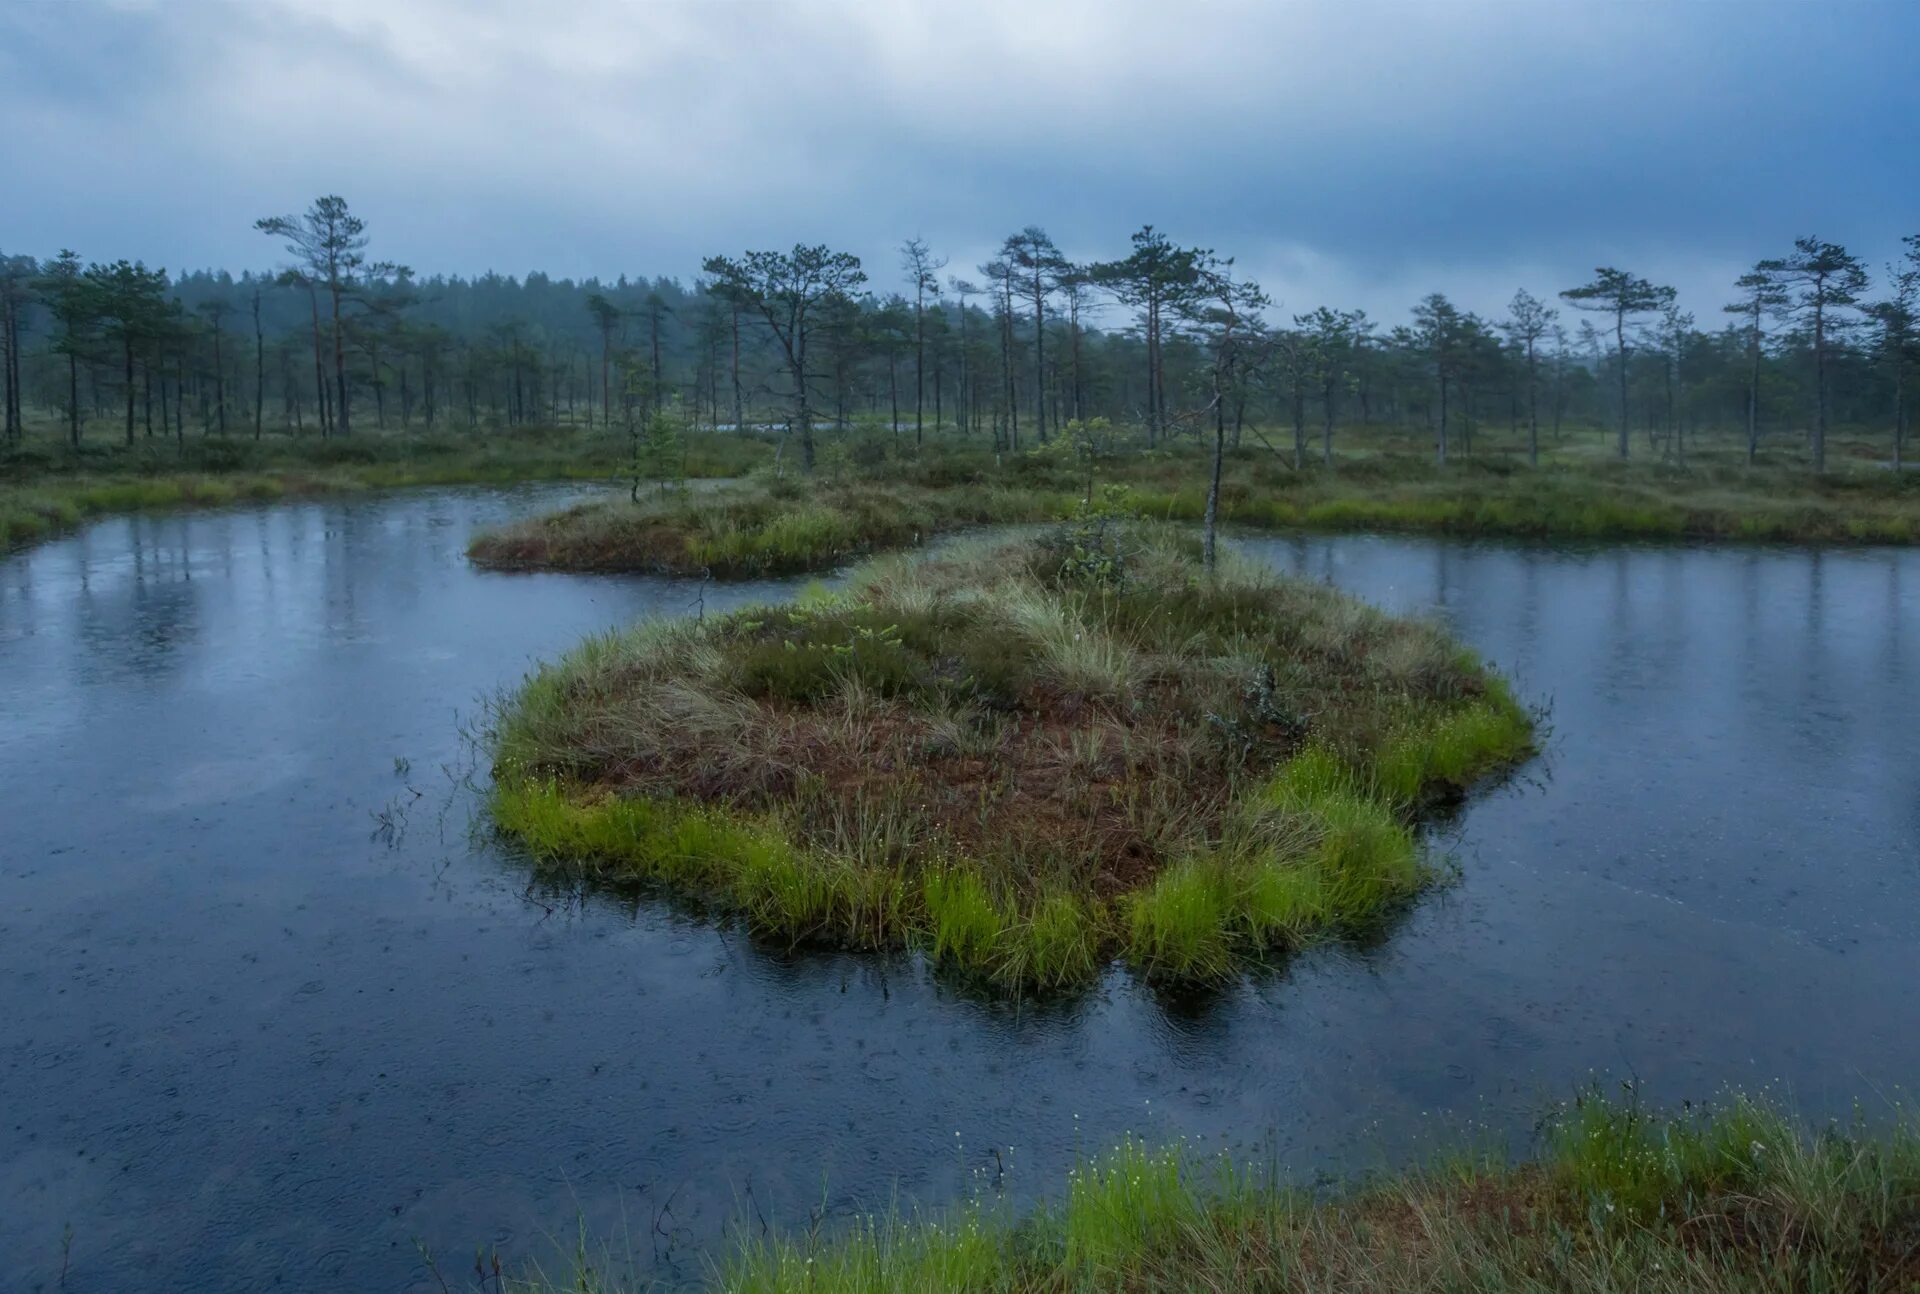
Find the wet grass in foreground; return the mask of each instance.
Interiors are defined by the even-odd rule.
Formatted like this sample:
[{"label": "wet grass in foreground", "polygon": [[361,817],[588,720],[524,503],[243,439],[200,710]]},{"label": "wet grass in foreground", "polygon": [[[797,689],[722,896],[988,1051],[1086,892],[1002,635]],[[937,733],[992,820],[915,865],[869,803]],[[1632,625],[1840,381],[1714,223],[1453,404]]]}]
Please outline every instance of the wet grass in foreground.
[{"label": "wet grass in foreground", "polygon": [[790,944],[912,948],[1006,990],[1084,985],[1116,954],[1154,979],[1214,981],[1267,952],[1371,926],[1431,880],[1412,829],[1421,808],[1530,753],[1533,726],[1502,683],[1435,626],[1390,617],[1333,590],[1232,563],[1204,573],[1189,538],[1092,515],[1037,539],[979,543],[936,558],[878,562],[847,591],[708,620],[663,621],[590,641],[528,681],[496,716],[494,819],[546,863],[611,881],[658,881],[742,916],[754,930]]},{"label": "wet grass in foreground", "polygon": [[[740,1292],[1101,1291],[1567,1291],[1731,1294],[1752,1291],[1904,1291],[1920,1287],[1920,1122],[1903,1110],[1887,1125],[1807,1130],[1770,1101],[1733,1097],[1715,1111],[1647,1112],[1629,1093],[1625,1098],[1583,1097],[1546,1119],[1537,1158],[1521,1163],[1484,1151],[1456,1154],[1400,1175],[1349,1186],[1331,1195],[1286,1188],[1271,1169],[1180,1146],[1156,1147],[1132,1140],[1074,1169],[1052,1200],[1024,1218],[990,1193],[945,1213],[864,1217],[845,1227],[795,1234],[742,1225],[714,1269],[708,1287]],[[633,1288],[608,1273],[622,1265],[582,1258],[558,1280],[536,1272],[522,1288],[610,1294]]]}]

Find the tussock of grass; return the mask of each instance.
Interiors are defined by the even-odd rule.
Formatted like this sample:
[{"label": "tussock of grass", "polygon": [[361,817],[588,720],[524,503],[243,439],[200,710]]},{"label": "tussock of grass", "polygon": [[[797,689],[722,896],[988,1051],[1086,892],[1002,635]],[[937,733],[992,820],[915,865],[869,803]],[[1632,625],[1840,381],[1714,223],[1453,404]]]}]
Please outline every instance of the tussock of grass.
[{"label": "tussock of grass", "polygon": [[[1021,1218],[997,1197],[981,1195],[942,1213],[865,1217],[838,1231],[793,1233],[743,1226],[717,1265],[711,1287],[743,1294],[843,1294],[903,1290],[999,1292],[1257,1290],[1420,1291],[1643,1291],[1649,1294],[1909,1290],[1920,1277],[1920,1121],[1902,1109],[1877,1128],[1862,1120],[1812,1133],[1770,1102],[1734,1097],[1716,1111],[1662,1116],[1625,1101],[1588,1096],[1548,1117],[1537,1160],[1515,1162],[1483,1151],[1347,1187],[1332,1196],[1285,1187],[1270,1165],[1251,1165],[1179,1144],[1157,1148],[1129,1138],[1108,1154],[1074,1167],[1056,1200]],[[564,1288],[615,1294],[621,1284],[584,1262]],[[562,1288],[537,1277],[524,1287],[535,1292]]]},{"label": "tussock of grass", "polygon": [[796,943],[920,947],[933,960],[1015,989],[1084,984],[1115,954],[1156,979],[1217,980],[1246,959],[1373,922],[1425,883],[1410,817],[1431,793],[1461,786],[1527,753],[1532,729],[1505,689],[1435,627],[1388,617],[1331,590],[1229,563],[1209,576],[1179,536],[1097,520],[1033,539],[966,546],[938,559],[878,561],[848,590],[702,622],[672,621],[595,639],[532,678],[502,709],[496,729],[495,818],[543,857],[608,877],[663,881],[740,913],[755,930]]}]

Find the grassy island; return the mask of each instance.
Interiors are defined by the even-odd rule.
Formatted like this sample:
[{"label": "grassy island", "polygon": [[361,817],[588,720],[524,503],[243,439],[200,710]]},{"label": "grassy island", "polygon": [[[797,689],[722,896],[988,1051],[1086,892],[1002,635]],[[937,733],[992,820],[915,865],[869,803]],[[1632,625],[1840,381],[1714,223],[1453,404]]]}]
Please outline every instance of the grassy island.
[{"label": "grassy island", "polygon": [[1091,515],[1042,536],[875,563],[847,591],[710,619],[657,622],[590,641],[530,679],[496,716],[494,818],[544,860],[613,880],[662,882],[743,916],[755,930],[787,943],[920,948],[932,959],[1010,989],[1084,984],[1117,953],[1147,976],[1177,980],[1218,979],[1249,958],[1376,922],[1430,879],[1412,832],[1420,809],[1529,753],[1533,729],[1505,686],[1435,626],[1390,617],[1338,592],[1231,563],[1206,573],[1190,541],[1160,529]]},{"label": "grassy island", "polygon": [[871,480],[806,482],[786,477],[713,491],[651,493],[636,502],[621,498],[592,501],[481,533],[469,545],[469,556],[482,565],[505,569],[551,569],[744,579],[825,570],[876,551],[911,546],[944,531],[969,525],[1029,521],[1059,516],[1063,504],[1058,492],[1012,484],[971,483],[942,489],[916,483],[889,484]]}]

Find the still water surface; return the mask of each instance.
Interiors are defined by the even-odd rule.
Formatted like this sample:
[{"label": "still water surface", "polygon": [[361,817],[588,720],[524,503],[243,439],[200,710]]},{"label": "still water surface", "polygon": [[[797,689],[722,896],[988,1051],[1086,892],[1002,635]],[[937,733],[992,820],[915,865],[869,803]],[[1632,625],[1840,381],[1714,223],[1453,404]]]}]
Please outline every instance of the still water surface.
[{"label": "still water surface", "polygon": [[[564,491],[442,491],[110,521],[0,562],[0,1252],[12,1285],[76,1289],[436,1289],[413,1242],[444,1252],[455,1281],[477,1243],[537,1256],[579,1216],[666,1277],[702,1271],[701,1249],[730,1217],[956,1197],[1011,1152],[1005,1190],[1045,1190],[1074,1156],[1132,1131],[1272,1151],[1300,1179],[1393,1163],[1450,1120],[1489,1124],[1523,1142],[1540,1108],[1592,1076],[1637,1077],[1663,1102],[1775,1082],[1811,1115],[1885,1104],[1920,1067],[1920,552],[1612,547],[1571,549],[1366,536],[1246,539],[1251,554],[1400,611],[1439,615],[1553,711],[1549,753],[1435,833],[1463,873],[1372,948],[1329,947],[1209,1000],[1168,1001],[1119,974],[1071,1006],[1021,1010],[971,999],[902,958],[779,957],[658,901],[535,895],[511,850],[472,835],[461,730],[479,698],[591,631],[692,606],[698,586],[660,579],[484,574],[461,557],[470,529],[556,502]],[[709,611],[791,586],[707,588]]]}]

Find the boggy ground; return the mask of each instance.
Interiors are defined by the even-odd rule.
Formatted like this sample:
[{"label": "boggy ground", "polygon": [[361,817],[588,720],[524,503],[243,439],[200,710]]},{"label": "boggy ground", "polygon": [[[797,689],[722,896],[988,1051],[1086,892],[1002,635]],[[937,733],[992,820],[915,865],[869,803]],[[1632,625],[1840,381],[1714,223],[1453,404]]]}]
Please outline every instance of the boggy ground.
[{"label": "boggy ground", "polygon": [[[131,446],[115,441],[88,442],[77,450],[54,434],[33,435],[19,445],[0,446],[0,549],[50,537],[100,515],[412,486],[510,483],[541,480],[608,480],[628,472],[632,451],[626,436],[575,428],[527,427],[429,434],[369,431],[326,439],[273,432],[257,440],[248,435],[140,438]],[[686,437],[679,470],[689,477],[738,476],[771,459],[775,448],[765,437],[697,432]]]},{"label": "boggy ground", "polygon": [[738,578],[768,577],[823,570],[877,551],[914,545],[945,531],[970,525],[1032,521],[1057,517],[1070,500],[1055,489],[986,477],[940,489],[914,480],[848,479],[806,480],[790,476],[751,482],[713,493],[650,492],[637,502],[625,498],[592,501],[481,533],[470,542],[469,557],[483,565],[503,569],[551,569]]},{"label": "boggy ground", "polygon": [[788,942],[922,948],[931,958],[1012,990],[1083,984],[1117,952],[1149,977],[1218,979],[1246,958],[1374,922],[1428,880],[1411,828],[1419,809],[1530,751],[1533,728],[1503,684],[1435,626],[1390,617],[1335,591],[1232,563],[1204,572],[1190,539],[1091,513],[1040,537],[969,545],[942,557],[880,561],[844,592],[712,619],[658,622],[587,642],[502,704],[495,727],[495,820],[546,860],[611,879],[661,880],[743,914],[755,929]]},{"label": "boggy ground", "polygon": [[[826,569],[859,555],[920,542],[941,531],[972,524],[1050,521],[1102,495],[1137,512],[1167,520],[1198,521],[1205,511],[1206,454],[1188,441],[1150,450],[1122,438],[1107,444],[1063,438],[1018,454],[995,454],[978,441],[949,435],[921,446],[857,442],[816,477],[749,480],[718,494],[651,493],[636,503],[623,499],[590,503],[476,536],[469,550],[474,560],[491,566],[751,577]],[[1293,468],[1286,456],[1253,445],[1227,453],[1220,512],[1227,524],[1324,530],[1396,530],[1559,539],[1753,540],[1834,543],[1910,543],[1920,538],[1920,476],[1852,462],[1822,477],[1785,463],[1753,466],[1726,452],[1700,452],[1684,466],[1654,461],[1625,463],[1568,448],[1535,467],[1508,453],[1435,466],[1431,458],[1388,442],[1358,439],[1336,465]]]},{"label": "boggy ground", "polygon": [[[1518,1164],[1491,1152],[1458,1152],[1409,1173],[1324,1195],[1285,1188],[1266,1170],[1219,1157],[1131,1142],[1074,1170],[1054,1202],[1021,1219],[988,1193],[945,1215],[865,1217],[846,1228],[785,1233],[743,1223],[709,1286],[742,1294],[880,1294],[895,1291],[1334,1291],[1375,1294],[1415,1291],[1576,1291],[1596,1294],[1892,1293],[1920,1288],[1920,1124],[1903,1111],[1886,1127],[1831,1127],[1813,1134],[1767,1101],[1733,1097],[1715,1111],[1666,1116],[1646,1111],[1629,1097],[1582,1097],[1546,1119],[1538,1159]],[[581,1255],[562,1283],[536,1271],[520,1288],[611,1294],[630,1287],[609,1272],[625,1264]]]}]

